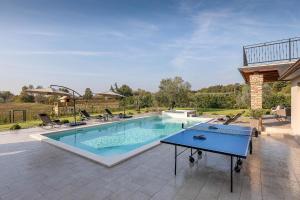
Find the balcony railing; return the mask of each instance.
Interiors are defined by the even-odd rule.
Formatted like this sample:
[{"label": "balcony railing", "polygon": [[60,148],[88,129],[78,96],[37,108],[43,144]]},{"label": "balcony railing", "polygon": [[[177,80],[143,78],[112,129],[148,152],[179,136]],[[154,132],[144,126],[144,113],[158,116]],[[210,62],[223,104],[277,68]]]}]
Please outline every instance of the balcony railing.
[{"label": "balcony railing", "polygon": [[300,39],[299,37],[297,38],[293,38],[282,40],[276,41],[257,44],[245,46],[243,48],[243,62],[244,66],[245,66],[262,63],[269,63],[281,61],[290,61],[298,59],[300,59]]}]

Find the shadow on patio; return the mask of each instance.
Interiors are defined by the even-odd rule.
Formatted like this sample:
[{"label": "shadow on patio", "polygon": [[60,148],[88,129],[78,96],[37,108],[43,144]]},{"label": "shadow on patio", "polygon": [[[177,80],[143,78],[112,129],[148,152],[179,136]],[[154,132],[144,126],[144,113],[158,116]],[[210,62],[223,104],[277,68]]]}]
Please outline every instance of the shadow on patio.
[{"label": "shadow on patio", "polygon": [[281,118],[277,118],[273,116],[265,116],[264,118],[263,116],[263,121],[264,131],[261,133],[266,134],[290,134],[292,133],[291,128],[291,119],[289,118],[285,119]]}]

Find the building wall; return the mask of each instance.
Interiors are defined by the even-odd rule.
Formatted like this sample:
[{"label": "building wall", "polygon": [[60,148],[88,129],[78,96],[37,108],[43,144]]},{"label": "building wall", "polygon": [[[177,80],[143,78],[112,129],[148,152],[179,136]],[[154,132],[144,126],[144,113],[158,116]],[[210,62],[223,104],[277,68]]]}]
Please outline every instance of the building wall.
[{"label": "building wall", "polygon": [[252,74],[254,75],[250,75],[249,79],[251,94],[250,92],[251,100],[251,109],[261,109],[262,107],[262,99],[263,81],[263,75],[261,74]]},{"label": "building wall", "polygon": [[300,135],[300,76],[298,76],[298,77],[292,80],[291,83],[291,121],[292,130],[294,134]]}]

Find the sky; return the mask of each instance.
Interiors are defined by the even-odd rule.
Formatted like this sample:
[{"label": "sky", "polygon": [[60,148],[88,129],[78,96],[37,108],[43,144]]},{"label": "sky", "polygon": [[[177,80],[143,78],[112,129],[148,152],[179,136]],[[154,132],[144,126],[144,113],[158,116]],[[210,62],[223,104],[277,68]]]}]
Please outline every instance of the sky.
[{"label": "sky", "polygon": [[190,82],[194,90],[207,86],[219,84],[242,83],[243,80],[237,69],[242,66],[242,46],[263,42],[300,36],[300,0],[156,0],[44,0],[0,0],[0,91],[9,90],[16,94],[20,92],[21,86],[29,84],[47,86],[54,84],[65,85],[82,93],[87,86],[94,92],[107,91],[116,81],[119,85],[126,84],[135,89],[140,88],[155,92],[158,88],[161,79],[180,76],[186,81]]}]

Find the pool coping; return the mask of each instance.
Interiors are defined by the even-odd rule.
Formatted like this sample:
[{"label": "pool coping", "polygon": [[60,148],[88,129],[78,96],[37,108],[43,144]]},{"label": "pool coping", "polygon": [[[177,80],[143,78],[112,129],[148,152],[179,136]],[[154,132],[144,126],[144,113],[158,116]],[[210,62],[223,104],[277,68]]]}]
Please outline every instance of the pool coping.
[{"label": "pool coping", "polygon": [[[145,115],[147,116],[142,116],[134,118],[126,119],[119,121],[114,121],[104,122],[100,124],[91,124],[79,127],[67,127],[60,130],[53,130],[37,134],[31,134],[30,137],[37,140],[41,141],[70,152],[78,155],[82,157],[90,160],[94,162],[98,163],[107,167],[112,167],[133,157],[138,155],[159,145],[160,143],[161,145],[160,140],[155,141],[123,154],[116,156],[110,157],[106,157],[89,152],[85,150],[82,150],[76,147],[57,141],[45,136],[46,135],[53,133],[66,132],[64,131],[79,129],[105,125],[114,123],[118,123],[126,121],[134,120],[148,117],[155,116],[156,115]],[[207,118],[207,121],[198,123],[196,124],[202,123],[206,123],[210,122],[215,119],[211,118]],[[174,132],[173,134],[180,132],[179,130],[178,132]],[[166,136],[169,137],[170,135]]]}]

